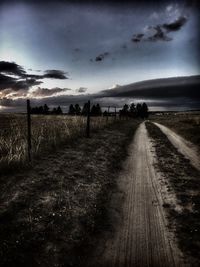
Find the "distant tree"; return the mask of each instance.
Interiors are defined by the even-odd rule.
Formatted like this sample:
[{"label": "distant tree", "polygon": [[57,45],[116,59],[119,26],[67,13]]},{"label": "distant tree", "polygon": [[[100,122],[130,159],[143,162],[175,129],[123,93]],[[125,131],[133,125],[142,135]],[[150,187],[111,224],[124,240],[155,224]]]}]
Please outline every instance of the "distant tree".
[{"label": "distant tree", "polygon": [[143,119],[148,118],[148,107],[146,103],[140,104],[139,102],[136,107],[136,111],[137,117],[139,117]]},{"label": "distant tree", "polygon": [[105,110],[103,113],[103,116],[107,116],[108,114],[109,113]]},{"label": "distant tree", "polygon": [[81,113],[81,109],[79,105],[80,104],[75,104],[75,113],[76,115],[80,115]]},{"label": "distant tree", "polygon": [[46,103],[43,108],[43,114],[49,114],[49,108]]},{"label": "distant tree", "polygon": [[142,117],[142,106],[139,102],[136,106],[136,113],[137,117]]},{"label": "distant tree", "polygon": [[57,113],[57,108],[56,110],[55,106],[51,112],[52,115],[56,115]]},{"label": "distant tree", "polygon": [[88,103],[85,103],[82,109],[82,110],[81,114],[85,116],[88,114]]},{"label": "distant tree", "polygon": [[120,112],[120,116],[128,116],[129,110],[129,106],[126,104],[125,104],[122,109],[123,110],[118,111]]},{"label": "distant tree", "polygon": [[145,118],[143,119],[148,118],[148,107],[146,103],[144,102],[142,105],[142,117]]},{"label": "distant tree", "polygon": [[58,106],[56,110],[56,114],[59,115],[63,114],[63,112],[60,106]]},{"label": "distant tree", "polygon": [[102,115],[102,111],[100,105],[98,104],[94,105],[93,105],[91,109],[91,115],[94,116],[101,116]]},{"label": "distant tree", "polygon": [[136,112],[136,108],[134,103],[133,102],[130,106],[129,110],[130,114],[131,117],[135,116]]},{"label": "distant tree", "polygon": [[71,104],[69,107],[69,109],[68,114],[71,115],[75,115],[75,109],[73,105]]},{"label": "distant tree", "polygon": [[96,106],[96,110],[97,116],[101,116],[102,115],[102,111],[100,105],[98,103]]},{"label": "distant tree", "polygon": [[91,109],[91,116],[94,116],[96,112],[96,106],[94,104]]}]

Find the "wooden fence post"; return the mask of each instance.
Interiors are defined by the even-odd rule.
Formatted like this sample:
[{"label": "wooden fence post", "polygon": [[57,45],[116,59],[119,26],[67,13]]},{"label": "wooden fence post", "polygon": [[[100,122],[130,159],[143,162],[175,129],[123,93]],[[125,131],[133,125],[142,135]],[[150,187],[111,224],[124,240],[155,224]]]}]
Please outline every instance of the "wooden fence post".
[{"label": "wooden fence post", "polygon": [[28,147],[27,145],[28,149],[28,160],[31,161],[31,147],[32,149],[31,144],[31,113],[30,100],[27,100],[27,143]]},{"label": "wooden fence post", "polygon": [[89,138],[90,136],[90,101],[88,101],[87,108],[87,122],[86,133],[86,137]]},{"label": "wooden fence post", "polygon": [[115,122],[117,118],[116,106],[115,109]]}]

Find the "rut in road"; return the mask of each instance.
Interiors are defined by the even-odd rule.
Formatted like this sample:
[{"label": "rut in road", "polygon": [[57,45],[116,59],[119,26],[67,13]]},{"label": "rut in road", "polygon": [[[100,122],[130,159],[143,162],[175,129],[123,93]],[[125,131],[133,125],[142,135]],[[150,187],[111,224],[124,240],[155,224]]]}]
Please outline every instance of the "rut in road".
[{"label": "rut in road", "polygon": [[197,150],[192,143],[186,140],[182,137],[167,127],[163,125],[158,123],[153,123],[158,127],[159,127],[162,132],[166,135],[171,143],[176,147],[178,151],[182,154],[188,159],[189,159],[191,164],[197,169],[200,170],[200,158],[198,154]]},{"label": "rut in road", "polygon": [[167,222],[165,217],[162,198],[159,187],[158,177],[155,169],[153,165],[154,160],[151,152],[152,148],[145,125],[143,122],[137,130],[132,144],[130,148],[130,154],[126,162],[125,167],[120,176],[120,180],[123,188],[122,189],[125,193],[125,199],[122,207],[123,211],[123,216],[122,221],[117,228],[113,238],[108,238],[105,242],[101,242],[100,246],[104,246],[103,253],[99,253],[103,248],[97,249],[92,261],[88,266],[111,266],[144,267],[148,266],[155,267],[161,267],[185,266],[182,260],[182,254],[178,249],[173,235],[167,228]]}]

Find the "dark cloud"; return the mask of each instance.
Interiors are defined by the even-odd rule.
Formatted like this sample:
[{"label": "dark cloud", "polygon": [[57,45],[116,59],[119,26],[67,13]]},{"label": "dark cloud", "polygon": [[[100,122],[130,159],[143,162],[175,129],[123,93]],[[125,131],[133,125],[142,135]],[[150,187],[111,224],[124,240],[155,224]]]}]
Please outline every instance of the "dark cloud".
[{"label": "dark cloud", "polygon": [[147,40],[152,41],[170,41],[173,39],[169,37],[168,37],[166,33],[165,33],[161,27],[162,26],[157,25],[159,26],[152,27],[152,28],[155,32],[156,33],[151,36],[147,38]]},{"label": "dark cloud", "polygon": [[198,89],[200,85],[200,76],[190,76],[188,77],[181,77],[169,78],[150,80],[131,84],[112,89],[102,91],[99,97],[132,97],[136,98],[157,99],[180,98],[180,97],[184,98],[200,100],[200,92]]},{"label": "dark cloud", "polygon": [[12,75],[22,76],[26,74],[25,70],[20,66],[14,62],[0,61],[0,72],[3,73],[4,73]]},{"label": "dark cloud", "polygon": [[36,80],[38,79],[30,78],[23,79],[21,78],[19,79],[8,76],[0,73],[0,91],[7,89],[12,89],[13,91],[17,91],[23,89],[27,90],[33,86],[41,84],[43,82]]},{"label": "dark cloud", "polygon": [[[42,79],[46,78],[59,79],[68,79],[65,72],[60,70],[46,70],[43,75],[39,75],[29,74],[25,71],[23,67],[19,65],[14,62],[0,61],[0,73],[2,73],[10,75],[15,75],[23,78]],[[40,70],[37,70],[37,72],[40,72]],[[28,69],[31,71],[32,71],[32,69]]]},{"label": "dark cloud", "polygon": [[96,57],[95,61],[98,61],[96,62],[104,60],[105,57],[109,56],[110,53],[108,52],[104,52],[106,53],[101,54]]},{"label": "dark cloud", "polygon": [[140,42],[144,36],[144,34],[140,33],[142,34],[137,34],[133,35],[132,41],[135,42]]},{"label": "dark cloud", "polygon": [[81,52],[81,49],[79,48],[75,48],[74,51],[77,52]]},{"label": "dark cloud", "polygon": [[69,79],[66,77],[66,73],[60,70],[46,70],[44,76],[43,74],[43,78],[47,78],[58,79]]},{"label": "dark cloud", "polygon": [[16,81],[16,82],[12,87],[12,89],[18,91],[16,90],[20,90],[23,89],[28,90],[32,87],[38,85],[39,85],[43,82],[41,81],[36,80],[38,79],[31,78],[30,79],[20,80]]},{"label": "dark cloud", "polygon": [[83,87],[81,87],[75,91],[79,92],[77,93],[85,93],[87,90],[87,88]]},{"label": "dark cloud", "polygon": [[148,31],[145,33],[134,34],[132,40],[131,38],[132,42],[133,42],[150,41],[169,41],[173,40],[173,38],[168,36],[168,33],[171,32],[179,31],[186,23],[188,20],[189,19],[184,16],[181,16],[174,21],[170,23],[165,23],[161,25],[151,26],[148,27]]},{"label": "dark cloud", "polygon": [[10,88],[14,85],[15,85],[17,80],[15,78],[8,76],[5,75],[0,73],[0,91],[6,89],[6,88]]},{"label": "dark cloud", "polygon": [[69,79],[66,77],[66,73],[60,70],[46,70],[44,74],[43,75],[31,74],[27,73],[24,69],[24,68],[14,62],[12,62],[0,61],[0,91],[7,89],[12,89],[13,91],[24,90],[28,90],[32,87],[40,84],[44,82],[40,81],[45,78],[52,79]]},{"label": "dark cloud", "polygon": [[180,16],[178,19],[171,23],[166,23],[161,26],[169,32],[172,31],[177,31],[181,29],[186,23],[188,19],[189,18],[183,17],[185,16]]}]

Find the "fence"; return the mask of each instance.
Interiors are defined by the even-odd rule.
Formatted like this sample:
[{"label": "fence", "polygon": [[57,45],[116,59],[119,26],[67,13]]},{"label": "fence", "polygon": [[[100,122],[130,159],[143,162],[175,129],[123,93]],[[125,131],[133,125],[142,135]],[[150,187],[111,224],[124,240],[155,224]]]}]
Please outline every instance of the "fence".
[{"label": "fence", "polygon": [[87,116],[52,115],[35,115],[31,114],[31,104],[29,100],[27,100],[27,114],[13,114],[0,116],[0,168],[4,167],[9,167],[14,163],[31,161],[33,156],[37,156],[44,151],[47,151],[65,143],[68,140],[74,139],[80,136],[91,137],[92,131],[98,129],[99,129],[108,124],[108,122],[112,122],[117,119],[116,107],[114,116],[108,116],[113,113],[108,113],[107,116],[96,117],[92,117],[90,111],[90,101],[88,101],[88,111]]}]

